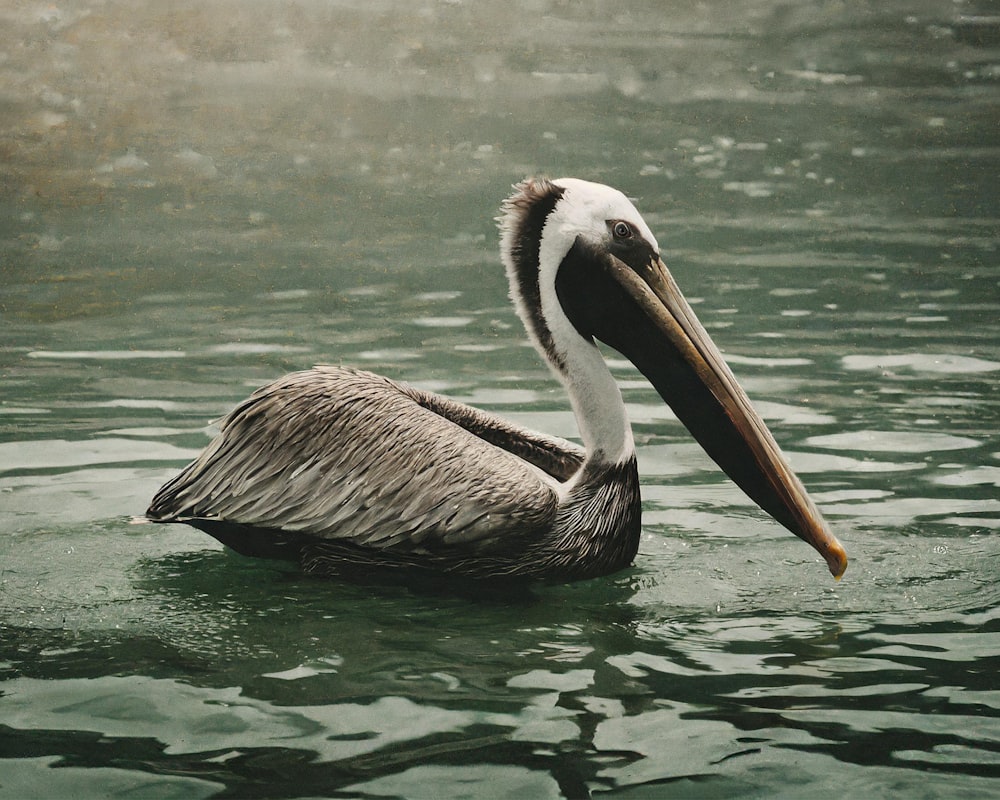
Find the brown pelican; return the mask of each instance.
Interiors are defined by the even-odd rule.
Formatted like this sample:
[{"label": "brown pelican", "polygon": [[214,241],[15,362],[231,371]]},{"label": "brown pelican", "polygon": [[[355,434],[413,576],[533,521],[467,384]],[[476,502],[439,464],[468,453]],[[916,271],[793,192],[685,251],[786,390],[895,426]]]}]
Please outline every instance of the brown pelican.
[{"label": "brown pelican", "polygon": [[634,443],[622,396],[594,340],[602,341],[631,360],[720,467],[762,508],[823,555],[834,577],[846,570],[847,557],[662,262],[657,241],[631,202],[616,189],[575,179],[528,179],[517,185],[500,215],[501,249],[514,303],[531,339],[569,393],[584,447],[518,427],[492,414],[373,374],[343,367],[321,366],[287,376],[254,392],[222,421],[220,432],[199,457],[159,490],[146,513],[150,521],[190,523],[243,554],[298,560],[306,572],[333,573],[373,566],[419,568],[469,577],[575,580],[608,574],[629,565],[637,553],[640,531],[640,494]]}]

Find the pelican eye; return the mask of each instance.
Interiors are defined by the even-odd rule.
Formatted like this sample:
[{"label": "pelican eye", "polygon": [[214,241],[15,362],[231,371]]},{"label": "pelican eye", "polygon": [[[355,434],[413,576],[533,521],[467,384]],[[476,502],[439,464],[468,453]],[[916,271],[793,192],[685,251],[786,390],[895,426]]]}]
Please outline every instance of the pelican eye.
[{"label": "pelican eye", "polygon": [[619,221],[612,221],[610,224],[612,234],[615,239],[620,241],[630,239],[634,234],[632,227],[625,221],[617,220]]}]

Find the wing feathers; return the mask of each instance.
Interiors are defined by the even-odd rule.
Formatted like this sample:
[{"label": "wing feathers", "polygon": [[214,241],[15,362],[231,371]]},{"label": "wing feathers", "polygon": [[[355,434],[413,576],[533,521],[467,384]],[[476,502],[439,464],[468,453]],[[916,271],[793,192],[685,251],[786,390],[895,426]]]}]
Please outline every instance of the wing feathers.
[{"label": "wing feathers", "polygon": [[510,545],[509,536],[532,538],[552,524],[558,497],[552,481],[540,476],[538,469],[563,480],[582,464],[582,450],[564,441],[520,429],[483,412],[363,371],[336,367],[319,367],[287,376],[255,392],[224,419],[221,432],[203,453],[155,496],[147,515],[157,521],[217,520],[254,527],[282,529],[374,548],[412,552],[476,546],[477,552]]}]

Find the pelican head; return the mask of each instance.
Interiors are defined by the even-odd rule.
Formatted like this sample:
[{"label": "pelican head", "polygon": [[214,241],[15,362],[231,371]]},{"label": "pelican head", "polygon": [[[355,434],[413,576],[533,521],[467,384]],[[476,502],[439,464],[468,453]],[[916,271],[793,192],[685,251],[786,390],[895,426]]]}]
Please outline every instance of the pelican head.
[{"label": "pelican head", "polygon": [[658,242],[631,201],[623,193],[603,185],[568,178],[559,180],[529,179],[518,184],[499,217],[502,253],[515,305],[533,342],[568,389],[590,458],[617,464],[635,455],[632,437],[620,393],[595,345],[597,339],[627,357],[648,380],[706,452],[753,501],[824,557],[832,574],[839,579],[847,567],[846,553],[784,458],[776,442],[675,283],[661,257]]}]

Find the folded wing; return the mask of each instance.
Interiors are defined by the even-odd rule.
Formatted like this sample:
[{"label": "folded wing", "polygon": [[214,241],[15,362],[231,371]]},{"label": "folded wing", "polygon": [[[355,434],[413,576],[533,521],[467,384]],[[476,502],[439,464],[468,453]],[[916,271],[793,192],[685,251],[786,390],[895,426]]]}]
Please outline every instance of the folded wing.
[{"label": "folded wing", "polygon": [[241,528],[285,532],[407,555],[412,553],[474,550],[486,553],[511,547],[519,537],[528,541],[551,526],[558,501],[557,482],[570,476],[583,463],[583,449],[562,440],[523,430],[483,411],[361,371],[337,367],[320,367],[286,376],[254,393],[223,420],[220,433],[202,454],[156,494],[146,514],[153,521],[191,523],[211,533],[221,525],[231,533]]}]

